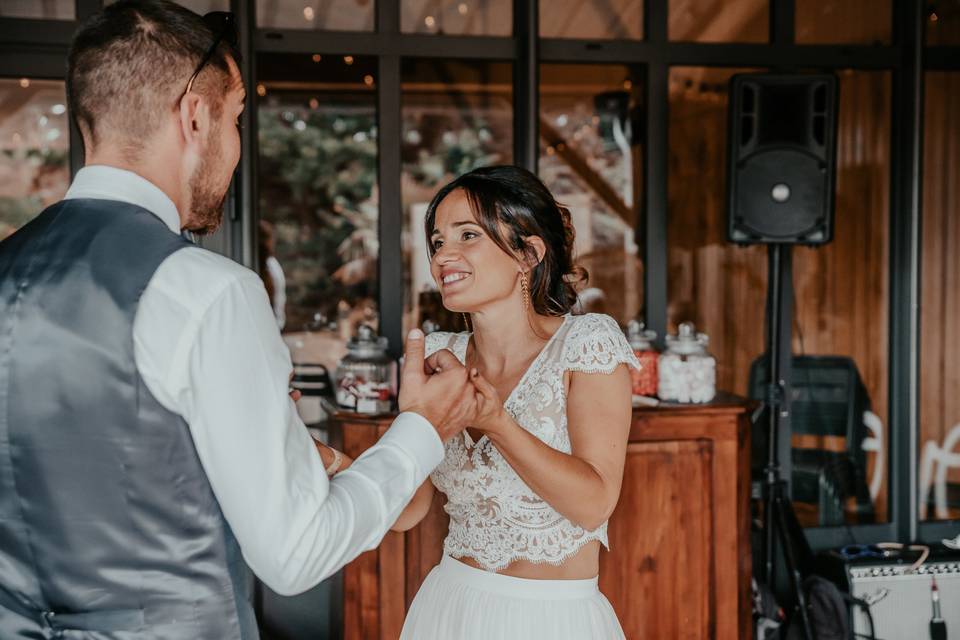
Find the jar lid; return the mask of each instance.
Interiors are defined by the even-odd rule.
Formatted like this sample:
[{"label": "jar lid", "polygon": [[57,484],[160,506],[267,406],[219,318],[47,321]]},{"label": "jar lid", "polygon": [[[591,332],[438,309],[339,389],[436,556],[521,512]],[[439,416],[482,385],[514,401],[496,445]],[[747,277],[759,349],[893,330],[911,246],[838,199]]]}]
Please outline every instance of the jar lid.
[{"label": "jar lid", "polygon": [[652,348],[652,342],[656,340],[657,334],[654,330],[646,329],[643,322],[635,320],[630,320],[627,326],[627,339],[632,349],[639,350],[643,350]]},{"label": "jar lid", "polygon": [[362,324],[357,328],[357,333],[347,344],[347,349],[349,354],[360,358],[386,355],[388,344],[387,338],[378,336],[375,330],[367,324]]},{"label": "jar lid", "polygon": [[706,348],[709,342],[708,336],[703,333],[696,333],[695,326],[692,322],[683,322],[678,327],[678,333],[674,335],[667,334],[666,339],[666,343],[669,350],[686,355],[705,353]]}]

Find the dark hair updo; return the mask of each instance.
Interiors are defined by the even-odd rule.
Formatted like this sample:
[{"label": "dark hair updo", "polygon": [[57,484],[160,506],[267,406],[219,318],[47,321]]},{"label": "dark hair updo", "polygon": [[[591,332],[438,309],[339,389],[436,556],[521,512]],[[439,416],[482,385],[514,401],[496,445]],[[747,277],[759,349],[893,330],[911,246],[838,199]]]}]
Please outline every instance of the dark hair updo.
[{"label": "dark hair updo", "polygon": [[[503,165],[475,169],[457,178],[439,190],[429,205],[425,219],[425,231],[431,260],[435,254],[430,239],[435,229],[436,212],[441,202],[454,190],[463,189],[478,223],[498,246],[508,254],[537,264],[530,272],[529,287],[531,305],[539,315],[560,316],[570,312],[577,300],[576,285],[586,281],[588,272],[574,263],[573,253],[575,234],[569,210],[557,203],[548,189],[533,173],[516,166]],[[544,241],[546,252],[538,263],[535,250],[523,238],[537,235]]]}]

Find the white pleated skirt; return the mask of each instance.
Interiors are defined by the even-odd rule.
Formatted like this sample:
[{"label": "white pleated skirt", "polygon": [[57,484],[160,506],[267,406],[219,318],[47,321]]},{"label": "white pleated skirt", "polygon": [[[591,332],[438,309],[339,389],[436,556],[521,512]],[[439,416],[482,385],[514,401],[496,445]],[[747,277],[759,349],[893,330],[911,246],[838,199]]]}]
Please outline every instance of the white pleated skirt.
[{"label": "white pleated skirt", "polygon": [[624,635],[613,608],[599,590],[597,578],[582,580],[541,580],[517,578],[480,570],[444,555],[440,564],[432,569],[412,602],[400,638],[408,640],[623,640]]}]

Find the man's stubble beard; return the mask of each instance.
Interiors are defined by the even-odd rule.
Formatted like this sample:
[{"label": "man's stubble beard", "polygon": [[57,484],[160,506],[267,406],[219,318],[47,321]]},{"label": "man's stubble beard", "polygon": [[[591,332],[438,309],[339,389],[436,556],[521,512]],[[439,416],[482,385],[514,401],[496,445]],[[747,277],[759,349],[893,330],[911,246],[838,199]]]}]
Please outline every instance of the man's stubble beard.
[{"label": "man's stubble beard", "polygon": [[220,136],[219,126],[215,126],[210,132],[206,151],[200,162],[197,170],[191,178],[189,184],[191,196],[191,203],[188,230],[198,235],[208,235],[216,231],[220,227],[223,217],[223,210],[229,186],[221,191],[215,182],[215,175],[217,171],[218,165],[222,158],[222,151],[218,143]]}]

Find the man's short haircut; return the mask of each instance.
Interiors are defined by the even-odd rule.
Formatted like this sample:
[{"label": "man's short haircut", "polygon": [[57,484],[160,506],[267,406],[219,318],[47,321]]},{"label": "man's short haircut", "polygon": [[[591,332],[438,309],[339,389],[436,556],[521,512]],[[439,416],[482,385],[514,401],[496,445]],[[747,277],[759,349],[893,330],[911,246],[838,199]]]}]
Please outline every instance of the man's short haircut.
[{"label": "man's short haircut", "polygon": [[[95,147],[106,138],[122,143],[131,159],[136,158],[139,146],[157,131],[166,115],[176,109],[192,74],[216,36],[198,14],[167,0],[120,0],[89,19],[75,35],[68,58],[67,91],[68,104],[86,143]],[[227,56],[238,56],[225,42],[221,43],[194,83],[192,91],[201,95],[209,102],[213,117],[220,117],[230,80]]]}]

